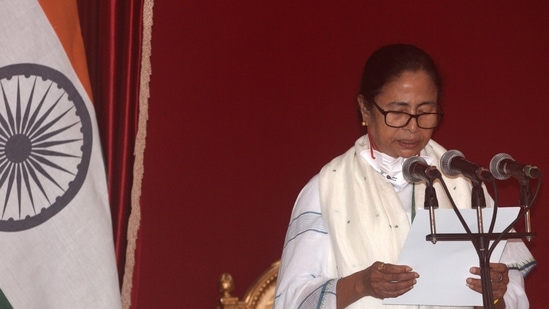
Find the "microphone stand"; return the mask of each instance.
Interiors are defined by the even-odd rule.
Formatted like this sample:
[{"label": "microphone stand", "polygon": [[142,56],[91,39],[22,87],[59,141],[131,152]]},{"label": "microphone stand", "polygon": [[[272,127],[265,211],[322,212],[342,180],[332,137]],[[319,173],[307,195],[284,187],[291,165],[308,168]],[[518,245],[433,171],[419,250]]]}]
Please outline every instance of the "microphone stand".
[{"label": "microphone stand", "polygon": [[[519,178],[520,188],[520,204],[523,209],[527,208],[530,202],[530,188],[529,183],[530,185],[529,179],[526,177],[521,177]],[[530,233],[531,231],[530,211],[528,210],[527,210],[524,215],[525,221],[525,229],[526,233]],[[531,241],[532,237],[526,237],[527,241]]]},{"label": "microphone stand", "polygon": [[[471,203],[471,207],[476,210],[477,214],[478,234],[479,237],[471,239],[479,257],[479,264],[481,272],[481,279],[483,295],[483,302],[484,308],[493,308],[492,298],[493,300],[493,292],[491,283],[490,266],[491,250],[489,250],[490,238],[485,236],[483,224],[482,209],[486,208],[486,200],[484,195],[484,191],[482,188],[480,179],[475,178],[471,178],[472,184]],[[489,233],[493,232],[490,229]],[[491,304],[487,304],[488,301]]]},{"label": "microphone stand", "polygon": [[[424,205],[424,209],[429,210],[430,226],[431,231],[431,235],[435,235],[436,235],[435,209],[439,207],[438,201],[435,188],[433,186],[433,181],[431,180],[426,181],[425,196]],[[434,245],[436,241],[436,236],[434,236],[431,240]]]},{"label": "microphone stand", "polygon": [[482,209],[486,208],[486,200],[484,195],[484,191],[481,186],[482,182],[477,179],[471,179],[472,183],[471,204],[472,208],[477,210],[477,214],[478,232],[483,233],[484,231],[482,213]]},{"label": "microphone stand", "polygon": [[[483,230],[482,208],[486,208],[486,202],[482,188],[480,178],[472,178],[473,187],[472,190],[472,207],[477,209],[478,233],[472,233],[456,205],[443,179],[440,178],[443,187],[459,220],[467,233],[436,234],[436,229],[432,228],[433,233],[426,236],[426,240],[434,242],[439,241],[459,241],[468,240],[472,242],[479,258],[479,264],[481,271],[481,276],[483,303],[483,307],[487,309],[494,309],[493,291],[491,283],[490,268],[490,258],[493,251],[501,239],[515,239],[535,236],[532,232],[522,233],[508,233],[519,219],[527,214],[535,199],[529,200],[529,192],[527,184],[521,191],[522,203],[527,206],[522,207],[516,219],[506,228],[500,233],[493,233],[493,230],[496,218],[498,205],[497,200],[497,187],[493,178],[491,181],[494,187],[495,197],[492,220],[490,227],[486,234]],[[427,195],[427,191],[432,189],[426,189],[426,208],[427,206],[427,198],[432,199],[432,192]],[[538,193],[542,182],[538,182]],[[432,183],[427,185],[432,188]],[[493,239],[493,244],[489,244]]]}]

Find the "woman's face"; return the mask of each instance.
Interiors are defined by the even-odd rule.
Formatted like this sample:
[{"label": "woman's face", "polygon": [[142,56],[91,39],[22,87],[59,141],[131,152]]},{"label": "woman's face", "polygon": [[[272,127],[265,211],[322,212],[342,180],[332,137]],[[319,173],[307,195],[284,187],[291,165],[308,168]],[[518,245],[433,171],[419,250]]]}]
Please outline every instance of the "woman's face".
[{"label": "woman's face", "polygon": [[[431,137],[433,129],[423,129],[418,127],[416,119],[411,119],[406,126],[399,128],[395,128],[387,126],[384,119],[384,115],[374,106],[370,111],[365,106],[363,97],[359,96],[358,100],[364,122],[368,128],[368,133],[370,138],[377,147],[377,150],[393,157],[408,157],[419,154],[428,142]],[[374,99],[378,106],[385,111],[397,111],[406,112],[410,114],[417,114],[429,112],[437,112],[437,89],[430,77],[422,70],[416,72],[406,71],[401,74],[398,78],[384,85],[380,94]]]}]

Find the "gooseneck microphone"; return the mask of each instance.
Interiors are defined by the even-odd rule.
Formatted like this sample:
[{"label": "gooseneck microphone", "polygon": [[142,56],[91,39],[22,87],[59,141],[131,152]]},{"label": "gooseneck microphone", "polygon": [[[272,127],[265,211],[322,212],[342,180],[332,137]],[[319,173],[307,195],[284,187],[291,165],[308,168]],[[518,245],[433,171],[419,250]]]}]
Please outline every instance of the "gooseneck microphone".
[{"label": "gooseneck microphone", "polygon": [[[529,180],[536,178],[541,177],[541,172],[537,167],[516,162],[509,154],[503,153],[499,153],[493,157],[490,163],[490,170],[496,179],[503,180],[510,178],[512,176],[519,180],[520,186],[520,197],[521,207],[526,208],[531,202]],[[531,231],[531,221],[530,210],[527,210],[524,215],[525,221],[525,231],[530,234]],[[529,242],[532,237],[526,237]]]},{"label": "gooseneck microphone", "polygon": [[481,185],[482,181],[493,181],[494,179],[493,175],[487,170],[481,166],[473,163],[465,159],[463,154],[457,150],[448,150],[441,158],[440,164],[443,172],[449,176],[456,176],[460,174],[471,180],[472,185],[471,200],[471,206],[473,209],[477,209],[478,232],[483,233],[484,231],[482,213],[482,208],[486,207],[486,201],[483,190]]},{"label": "gooseneck microphone", "polygon": [[403,164],[403,175],[406,180],[414,183],[423,181],[426,185],[425,191],[424,208],[429,210],[430,224],[432,239],[431,238],[432,243],[436,243],[436,222],[434,210],[439,207],[438,201],[435,188],[432,186],[435,179],[441,179],[442,177],[441,173],[436,167],[428,165],[425,159],[418,156],[414,156],[406,159]]},{"label": "gooseneck microphone", "polygon": [[494,156],[490,162],[490,170],[493,175],[496,179],[503,180],[510,178],[512,176],[519,179],[526,178],[538,178],[540,175],[540,170],[535,166],[519,163],[514,160],[509,154],[503,153],[499,153]]},{"label": "gooseneck microphone", "polygon": [[464,154],[457,150],[449,150],[442,156],[440,162],[443,173],[449,176],[456,176],[460,174],[472,180],[485,181],[492,181],[494,177],[490,172],[481,166],[471,162],[465,159]]},{"label": "gooseneck microphone", "polygon": [[414,156],[406,159],[403,164],[403,175],[406,180],[410,182],[419,182],[424,181],[430,183],[436,179],[441,177],[440,172],[433,166],[428,165],[424,159],[418,156]]}]

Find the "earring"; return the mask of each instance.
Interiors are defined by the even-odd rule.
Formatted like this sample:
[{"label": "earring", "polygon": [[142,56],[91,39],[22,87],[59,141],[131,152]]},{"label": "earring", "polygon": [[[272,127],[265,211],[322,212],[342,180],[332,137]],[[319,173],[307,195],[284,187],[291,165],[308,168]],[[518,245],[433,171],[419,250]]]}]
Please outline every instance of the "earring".
[{"label": "earring", "polygon": [[361,124],[363,127],[366,127],[367,125],[365,121],[362,121]]}]

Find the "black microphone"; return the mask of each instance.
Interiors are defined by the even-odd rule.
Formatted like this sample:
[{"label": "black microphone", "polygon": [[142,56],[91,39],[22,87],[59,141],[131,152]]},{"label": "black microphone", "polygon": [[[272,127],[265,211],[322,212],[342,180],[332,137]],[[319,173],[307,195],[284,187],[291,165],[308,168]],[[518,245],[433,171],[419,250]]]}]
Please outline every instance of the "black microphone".
[{"label": "black microphone", "polygon": [[428,165],[424,159],[418,156],[414,156],[406,159],[403,164],[403,175],[406,180],[410,182],[419,182],[424,181],[428,183],[432,182],[437,178],[441,178],[441,174],[436,167]]},{"label": "black microphone", "polygon": [[499,153],[494,156],[490,162],[490,170],[493,175],[496,179],[503,180],[507,179],[512,176],[519,179],[522,179],[526,177],[531,178],[538,178],[541,173],[539,169],[536,166],[528,165],[516,162],[509,154],[503,153]]},{"label": "black microphone", "polygon": [[444,173],[449,176],[456,176],[460,174],[472,180],[489,181],[493,180],[493,176],[490,172],[481,166],[473,163],[465,159],[463,153],[457,150],[449,150],[442,156],[440,164],[443,172]]}]

